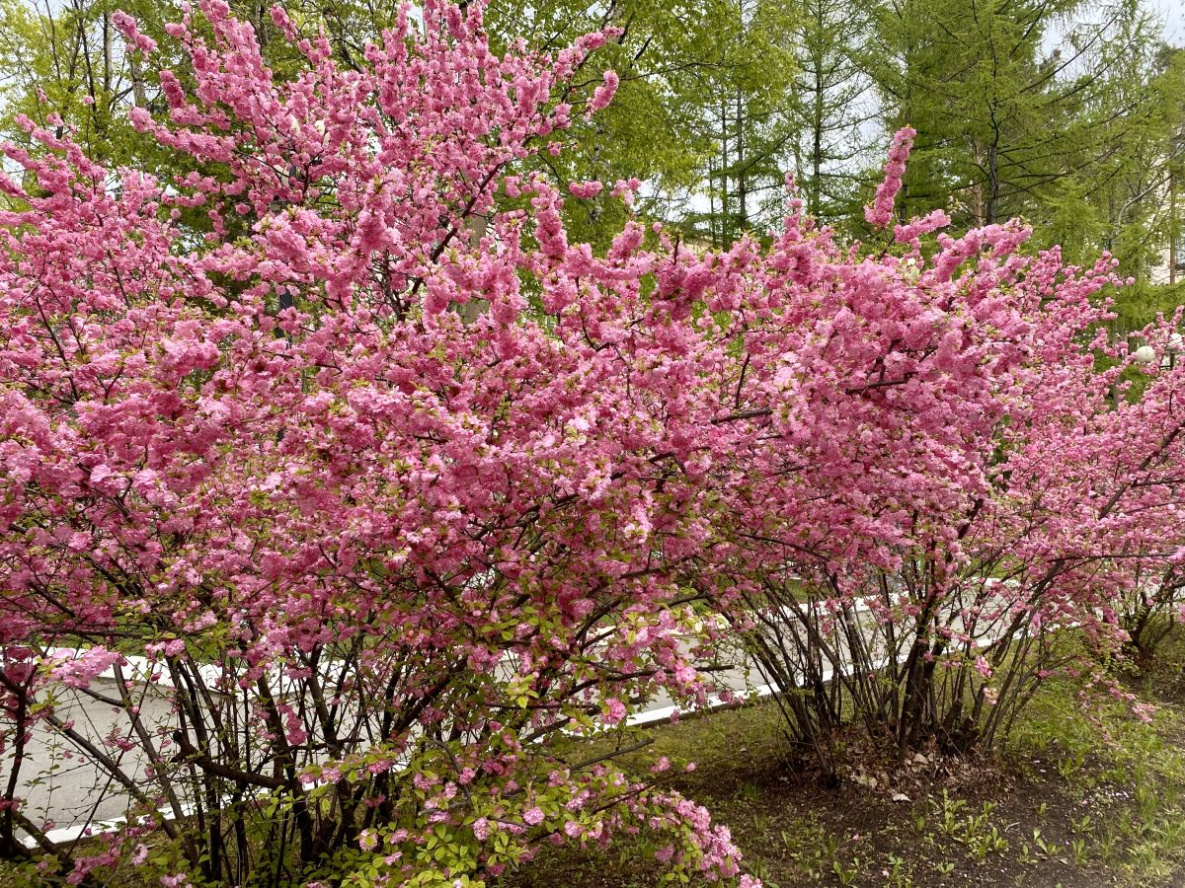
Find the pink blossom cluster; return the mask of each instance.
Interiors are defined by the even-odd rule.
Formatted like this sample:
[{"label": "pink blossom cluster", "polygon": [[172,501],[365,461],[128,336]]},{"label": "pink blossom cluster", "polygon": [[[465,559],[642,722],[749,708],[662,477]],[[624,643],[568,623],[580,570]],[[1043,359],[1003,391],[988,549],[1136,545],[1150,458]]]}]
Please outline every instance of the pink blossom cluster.
[{"label": "pink blossom cluster", "polygon": [[88,687],[93,680],[109,670],[114,664],[126,662],[124,656],[117,652],[107,650],[100,646],[96,646],[87,649],[77,657],[73,657],[53,668],[50,674],[53,678],[68,687],[79,689]]},{"label": "pink blossom cluster", "polygon": [[[892,219],[895,199],[902,185],[902,179],[916,132],[912,127],[903,127],[894,136],[884,170],[884,178],[877,188],[873,204],[865,206],[865,217],[867,222],[876,227],[881,228],[887,226]],[[907,232],[904,237],[898,235],[899,240],[908,240],[912,236]]]}]

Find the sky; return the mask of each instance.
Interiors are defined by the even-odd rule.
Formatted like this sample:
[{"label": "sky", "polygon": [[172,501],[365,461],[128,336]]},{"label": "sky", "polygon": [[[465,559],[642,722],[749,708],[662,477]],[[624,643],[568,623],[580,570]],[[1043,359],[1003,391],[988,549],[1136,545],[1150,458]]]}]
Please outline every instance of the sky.
[{"label": "sky", "polygon": [[1151,0],[1149,5],[1166,21],[1166,39],[1171,43],[1178,46],[1185,46],[1185,0]]}]

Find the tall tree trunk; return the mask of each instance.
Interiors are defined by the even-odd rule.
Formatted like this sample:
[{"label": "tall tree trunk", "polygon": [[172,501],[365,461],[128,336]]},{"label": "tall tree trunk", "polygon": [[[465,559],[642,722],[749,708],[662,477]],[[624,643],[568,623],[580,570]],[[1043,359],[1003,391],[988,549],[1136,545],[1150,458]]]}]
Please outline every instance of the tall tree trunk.
[{"label": "tall tree trunk", "polygon": [[738,234],[748,227],[747,202],[747,185],[746,180],[744,131],[745,117],[742,105],[741,89],[737,89],[735,97],[736,131],[736,148],[738,215]]},{"label": "tall tree trunk", "polygon": [[[810,215],[817,218],[819,214],[821,201],[822,137],[824,121],[824,105],[823,60],[821,52],[815,52],[812,60],[814,71],[813,103],[811,122],[812,130],[811,183],[808,195],[808,204]],[[814,5],[816,33],[816,45],[824,32],[824,18],[822,0],[815,0]]]}]

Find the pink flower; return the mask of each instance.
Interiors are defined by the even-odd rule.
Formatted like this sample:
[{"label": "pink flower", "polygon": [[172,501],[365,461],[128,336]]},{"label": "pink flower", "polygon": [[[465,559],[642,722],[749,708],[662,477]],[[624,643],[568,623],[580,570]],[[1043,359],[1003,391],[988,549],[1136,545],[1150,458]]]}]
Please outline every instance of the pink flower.
[{"label": "pink flower", "polygon": [[156,41],[139,31],[136,21],[128,13],[118,10],[112,13],[111,20],[115,28],[122,33],[127,41],[141,52],[146,53],[152,52],[156,47]]},{"label": "pink flower", "polygon": [[895,240],[899,243],[911,243],[923,236],[950,225],[951,220],[943,210],[936,210],[921,219],[914,219],[907,225],[897,225],[894,229]]},{"label": "pink flower", "polygon": [[606,710],[603,716],[603,720],[606,724],[613,725],[620,723],[627,716],[627,710],[624,704],[618,698],[608,698],[605,702],[606,706]]},{"label": "pink flower", "polygon": [[544,821],[545,815],[542,809],[538,807],[533,807],[522,814],[525,823],[532,826],[538,825]]},{"label": "pink flower", "polygon": [[619,78],[615,71],[607,70],[604,74],[602,84],[597,87],[589,103],[589,114],[598,111],[606,107],[612,100],[617,90],[619,83]]},{"label": "pink flower", "polygon": [[913,139],[916,135],[916,131],[909,127],[903,127],[894,136],[885,168],[884,179],[877,189],[874,204],[865,207],[865,218],[871,225],[880,228],[891,222],[895,198],[901,187],[906,162],[909,156]]},{"label": "pink flower", "polygon": [[67,686],[80,689],[89,687],[91,681],[99,676],[117,663],[125,664],[126,660],[121,653],[110,651],[100,645],[89,649],[74,659],[68,660],[51,671],[52,677]]},{"label": "pink flower", "polygon": [[597,181],[579,182],[574,182],[569,184],[569,191],[575,196],[582,199],[590,199],[600,194],[603,189],[603,183]]}]

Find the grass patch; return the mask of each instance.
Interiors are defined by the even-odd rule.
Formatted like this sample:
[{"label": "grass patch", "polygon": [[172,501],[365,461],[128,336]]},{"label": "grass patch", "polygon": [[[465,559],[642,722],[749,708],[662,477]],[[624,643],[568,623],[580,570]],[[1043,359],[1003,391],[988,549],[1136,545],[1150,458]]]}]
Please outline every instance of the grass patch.
[{"label": "grass patch", "polygon": [[[1083,681],[1066,676],[1048,681],[1019,719],[1009,740],[993,756],[951,758],[928,752],[899,769],[868,756],[834,789],[824,789],[814,774],[786,760],[776,709],[769,702],[645,730],[655,743],[627,761],[640,773],[659,756],[698,764],[694,772],[677,774],[674,787],[702,804],[731,829],[752,872],[773,888],[807,885],[948,888],[955,886],[1070,888],[1082,886],[1174,886],[1185,864],[1185,637],[1176,638],[1139,671],[1128,664],[1121,677],[1125,688],[1156,707],[1148,724],[1133,714],[1131,705],[1095,690],[1083,699]],[[662,884],[665,870],[654,858],[655,847],[643,837],[617,841],[608,851],[552,848],[495,884],[508,888],[550,888],[570,885],[591,888],[648,888]]]}]

